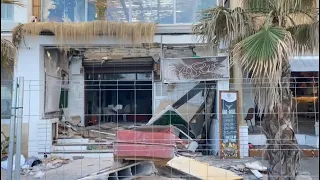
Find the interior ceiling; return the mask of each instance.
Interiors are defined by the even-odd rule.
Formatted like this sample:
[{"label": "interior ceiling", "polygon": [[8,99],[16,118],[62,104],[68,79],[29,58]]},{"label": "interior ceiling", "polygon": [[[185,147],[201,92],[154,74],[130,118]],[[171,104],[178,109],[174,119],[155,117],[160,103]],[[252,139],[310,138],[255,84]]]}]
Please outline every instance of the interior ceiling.
[{"label": "interior ceiling", "polygon": [[[112,61],[110,60],[132,59],[151,58],[155,61],[158,61],[160,57],[161,53],[162,50],[160,45],[156,44],[157,45],[152,45],[148,47],[148,45],[143,45],[139,47],[100,47],[78,48],[73,48],[74,55],[80,55],[87,61]],[[181,53],[185,53],[187,51],[192,51],[193,46],[183,45],[185,46],[171,46],[163,45],[163,50],[164,48],[165,52],[169,52],[170,50],[175,51],[181,51]]]}]

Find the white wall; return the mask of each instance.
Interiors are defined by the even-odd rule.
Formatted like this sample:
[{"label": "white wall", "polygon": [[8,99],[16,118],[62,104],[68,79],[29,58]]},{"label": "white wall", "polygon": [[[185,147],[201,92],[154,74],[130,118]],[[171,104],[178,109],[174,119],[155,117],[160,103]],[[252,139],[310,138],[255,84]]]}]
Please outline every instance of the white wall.
[{"label": "white wall", "polygon": [[44,58],[44,54],[43,47],[39,45],[36,41],[31,41],[27,43],[30,45],[30,48],[20,47],[18,57],[14,73],[15,77],[23,76],[25,81],[24,84],[24,92],[23,115],[23,123],[29,123],[29,127],[28,156],[36,156],[38,153],[38,123],[42,118],[44,110]]},{"label": "white wall", "polygon": [[32,1],[30,0],[20,0],[20,1],[24,6],[25,7],[21,7],[16,5],[14,7],[13,20],[1,20],[1,31],[10,31],[16,26],[20,23],[24,23],[28,22],[28,20],[30,8],[32,9]]},{"label": "white wall", "polygon": [[80,72],[80,70],[82,66],[82,59],[80,58],[73,58],[71,61],[70,69],[69,74],[69,82],[68,103],[68,107],[67,109],[69,117],[74,116],[80,116],[81,118],[81,124],[84,125],[84,96],[85,92],[84,85],[84,74]]}]

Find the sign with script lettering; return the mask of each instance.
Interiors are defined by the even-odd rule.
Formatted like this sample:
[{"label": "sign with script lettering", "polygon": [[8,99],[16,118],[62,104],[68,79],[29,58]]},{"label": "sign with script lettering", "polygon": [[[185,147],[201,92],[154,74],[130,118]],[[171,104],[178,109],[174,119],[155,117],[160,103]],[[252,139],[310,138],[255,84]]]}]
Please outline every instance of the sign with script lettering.
[{"label": "sign with script lettering", "polygon": [[162,79],[164,83],[186,82],[195,81],[206,81],[224,79],[229,79],[229,63],[228,56],[216,56],[214,57],[203,57],[195,58],[197,57],[189,58],[169,58],[161,60],[161,73]]},{"label": "sign with script lettering", "polygon": [[220,157],[223,159],[239,158],[239,133],[238,102],[238,92],[236,91],[220,91],[220,146]]}]

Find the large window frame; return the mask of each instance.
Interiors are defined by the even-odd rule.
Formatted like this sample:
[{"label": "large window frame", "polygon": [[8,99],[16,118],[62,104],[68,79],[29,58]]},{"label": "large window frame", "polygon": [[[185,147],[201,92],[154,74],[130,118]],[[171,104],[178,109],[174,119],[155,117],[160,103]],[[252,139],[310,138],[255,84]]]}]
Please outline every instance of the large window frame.
[{"label": "large window frame", "polygon": [[[126,17],[121,17],[122,21],[131,23],[132,22],[139,22],[139,17],[137,21],[137,11],[142,11],[147,14],[153,14],[149,16],[146,21],[143,17],[140,22],[154,22],[160,24],[191,24],[193,23],[189,16],[189,22],[186,20],[178,20],[183,16],[179,16],[179,13],[181,13],[181,5],[184,1],[184,0],[144,0],[147,1],[140,4],[141,8],[144,7],[147,9],[140,9],[136,10],[137,8],[136,0],[119,0],[119,4],[120,2],[125,10],[126,9],[124,13]],[[76,22],[83,22],[92,21],[92,15],[89,17],[90,12],[92,14],[92,2],[89,0],[84,0],[84,13],[85,14],[81,13],[80,17],[84,16],[83,20]],[[200,10],[211,6],[209,2],[212,2],[212,6],[218,5],[220,0],[197,0],[196,5],[191,3],[193,7],[198,6],[194,9],[201,11]],[[159,14],[166,11],[168,12],[167,5],[164,10],[160,7],[161,10],[155,14],[154,3],[158,6],[158,2],[163,5],[168,4],[168,1],[172,4],[172,16],[165,15],[159,19]],[[44,17],[44,11],[48,12],[50,10],[44,10],[45,5],[41,3],[41,21],[48,21],[48,17],[46,20]],[[193,22],[196,20],[196,15],[193,11],[191,16],[194,16]],[[108,21],[115,21],[116,18],[112,18],[108,17]],[[108,9],[109,12],[115,11],[113,10],[111,5]],[[149,8],[150,3],[154,5]],[[55,21],[55,18],[51,18]],[[164,17],[167,20],[163,20]],[[126,3],[124,7],[124,2]],[[188,2],[184,4],[189,4]]]},{"label": "large window frame", "polygon": [[14,5],[12,4],[2,4],[1,2],[1,21],[12,21],[14,18]]}]

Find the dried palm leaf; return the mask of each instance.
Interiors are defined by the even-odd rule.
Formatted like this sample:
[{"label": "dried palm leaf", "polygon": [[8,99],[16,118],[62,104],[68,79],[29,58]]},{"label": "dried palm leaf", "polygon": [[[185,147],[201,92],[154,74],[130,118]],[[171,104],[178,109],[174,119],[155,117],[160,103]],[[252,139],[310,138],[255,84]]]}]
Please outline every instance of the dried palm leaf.
[{"label": "dried palm leaf", "polygon": [[21,1],[11,0],[1,0],[1,4],[12,4],[17,5],[22,7],[25,6],[21,3],[19,2]]},{"label": "dried palm leaf", "polygon": [[1,67],[5,68],[7,71],[8,72],[12,73],[12,69],[14,62],[15,58],[16,60],[17,51],[15,47],[9,40],[2,38],[1,39]]},{"label": "dried palm leaf", "polygon": [[253,22],[253,18],[251,17],[240,8],[236,8],[232,10],[222,7],[213,7],[215,8],[210,8],[201,12],[199,16],[199,22],[193,26],[193,32],[198,35],[201,42],[212,44],[216,44],[220,42],[224,42],[228,44],[242,39],[247,36],[254,32]]},{"label": "dried palm leaf", "polygon": [[13,43],[18,46],[22,38],[26,35],[32,35],[37,36],[44,32],[49,32],[54,34],[58,41],[62,44],[70,40],[84,42],[84,43],[102,36],[113,37],[120,40],[126,41],[130,41],[133,43],[140,43],[144,41],[151,43],[155,34],[156,24],[152,23],[136,23],[114,22],[110,22],[102,21],[98,20],[98,21],[75,23],[44,22],[29,23],[17,26],[13,31]]},{"label": "dried palm leaf", "polygon": [[288,30],[292,33],[294,40],[295,46],[295,50],[296,50],[295,54],[300,55],[304,54],[305,52],[309,52],[313,54],[318,54],[319,52],[319,21],[317,21],[310,24],[302,24],[295,26],[289,27]]}]

